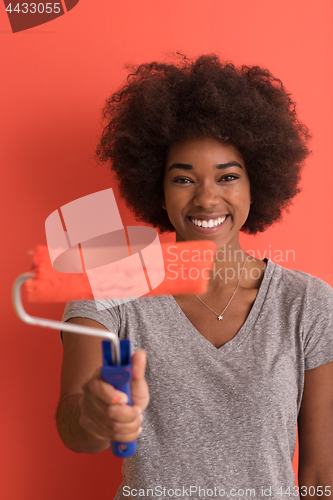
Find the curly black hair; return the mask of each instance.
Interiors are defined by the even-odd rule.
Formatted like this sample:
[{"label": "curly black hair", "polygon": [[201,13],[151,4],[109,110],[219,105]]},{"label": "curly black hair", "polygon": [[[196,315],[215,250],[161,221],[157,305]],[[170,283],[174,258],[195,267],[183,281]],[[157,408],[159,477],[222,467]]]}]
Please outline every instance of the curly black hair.
[{"label": "curly black hair", "polygon": [[157,228],[160,232],[175,231],[161,205],[163,198],[163,182],[166,157],[171,145],[182,140],[199,137],[212,137],[234,145],[243,156],[249,176],[252,202],[248,218],[241,230],[251,234],[263,231],[274,222],[281,219],[282,211],[290,205],[292,199],[300,190],[298,186],[301,168],[305,159],[310,152],[307,145],[310,135],[306,126],[300,122],[297,116],[294,103],[281,82],[266,69],[256,66],[235,67],[231,62],[224,63],[214,54],[202,56],[195,60],[190,60],[183,56],[174,65],[155,62],[139,65],[127,79],[127,84],[107,100],[103,113],[108,122],[104,130],[96,152],[97,159],[103,162],[109,160],[119,182],[120,193],[134,213],[136,219]]}]

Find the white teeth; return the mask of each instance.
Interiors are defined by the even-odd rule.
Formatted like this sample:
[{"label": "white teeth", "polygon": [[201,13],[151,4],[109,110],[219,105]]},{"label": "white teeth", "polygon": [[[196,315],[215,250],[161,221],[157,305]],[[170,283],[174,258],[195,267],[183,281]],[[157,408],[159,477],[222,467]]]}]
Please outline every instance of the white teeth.
[{"label": "white teeth", "polygon": [[190,218],[192,222],[196,225],[200,227],[201,226],[207,228],[207,227],[211,228],[212,227],[217,226],[224,222],[226,218],[226,216],[222,217],[220,217],[216,219],[205,220],[195,219]]}]

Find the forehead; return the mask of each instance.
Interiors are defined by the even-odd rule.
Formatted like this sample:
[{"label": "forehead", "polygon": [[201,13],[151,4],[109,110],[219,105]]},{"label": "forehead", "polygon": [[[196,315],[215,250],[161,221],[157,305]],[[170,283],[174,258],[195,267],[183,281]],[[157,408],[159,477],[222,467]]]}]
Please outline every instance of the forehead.
[{"label": "forehead", "polygon": [[235,146],[210,137],[189,139],[173,144],[169,149],[166,162],[166,166],[168,166],[175,162],[191,164],[194,168],[204,163],[205,164],[214,166],[221,163],[225,163],[234,160],[238,161],[241,165],[245,167],[245,163],[241,154]]}]

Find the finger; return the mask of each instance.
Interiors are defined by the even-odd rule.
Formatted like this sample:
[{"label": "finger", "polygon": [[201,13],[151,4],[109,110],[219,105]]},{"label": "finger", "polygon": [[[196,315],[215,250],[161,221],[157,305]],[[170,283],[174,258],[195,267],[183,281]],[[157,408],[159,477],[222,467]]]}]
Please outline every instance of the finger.
[{"label": "finger", "polygon": [[134,381],[140,380],[144,377],[147,358],[146,351],[142,349],[140,349],[133,354],[132,359],[132,380],[136,380]]},{"label": "finger", "polygon": [[93,415],[85,415],[85,414],[81,416],[80,421],[81,426],[100,439],[116,440],[120,441],[121,440],[130,441],[136,439],[141,432],[141,416],[139,416],[133,421],[129,423],[117,422],[111,424],[110,421],[105,422],[101,422],[99,418],[95,419]]},{"label": "finger", "polygon": [[132,406],[120,404],[110,404],[107,409],[107,417],[113,420],[111,421],[124,423],[134,421],[132,420],[136,419],[139,415],[142,420],[141,414],[142,416],[142,410],[140,406],[136,405]]},{"label": "finger", "polygon": [[139,417],[142,413],[142,409],[138,406],[130,406],[126,404],[121,404],[115,403],[108,405],[102,402],[101,404],[95,404],[95,402],[83,394],[80,400],[81,413],[87,415],[97,421],[97,420],[107,427],[117,422],[124,423],[130,423]]},{"label": "finger", "polygon": [[142,427],[138,427],[140,428],[135,432],[131,433],[125,433],[127,434],[121,433],[116,433],[111,440],[113,441],[124,442],[131,442],[136,440],[141,433],[142,431]]},{"label": "finger", "polygon": [[111,404],[127,404],[128,398],[126,394],[121,392],[117,390],[112,386],[106,385],[104,387],[94,383],[92,385],[88,385],[83,387],[83,393],[88,400],[103,412],[107,406]]},{"label": "finger", "polygon": [[141,425],[142,423],[142,414],[140,414],[131,422],[127,423],[119,422],[115,422],[112,427],[112,440],[121,441],[123,440],[127,442],[133,440],[137,439],[137,436],[141,433],[142,429]]},{"label": "finger", "polygon": [[93,378],[86,383],[83,387],[83,391],[86,397],[92,401],[98,408],[103,411],[106,405],[117,403],[124,403],[124,404],[128,402],[128,396],[124,393],[116,389],[111,385],[102,380],[100,372],[100,368],[95,374]]},{"label": "finger", "polygon": [[113,415],[115,419],[110,418],[108,415],[103,415],[92,405],[88,402],[82,399],[80,406],[81,406],[81,411],[80,424],[88,431],[101,439],[118,440],[118,437],[131,436],[125,440],[130,441],[132,436],[139,433],[142,421],[142,414],[140,409],[136,407],[133,409],[132,407],[117,405],[111,405],[117,407],[119,411]]},{"label": "finger", "polygon": [[139,350],[133,354],[132,359],[132,369],[131,392],[133,405],[137,405],[143,410],[145,410],[149,402],[149,391],[147,383],[144,377],[147,357],[146,356],[146,352],[143,350]]}]

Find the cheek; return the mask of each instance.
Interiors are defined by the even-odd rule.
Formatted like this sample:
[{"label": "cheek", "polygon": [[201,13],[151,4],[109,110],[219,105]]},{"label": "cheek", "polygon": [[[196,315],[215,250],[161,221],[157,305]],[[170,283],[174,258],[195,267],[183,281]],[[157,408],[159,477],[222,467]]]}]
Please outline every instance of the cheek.
[{"label": "cheek", "polygon": [[226,189],[222,197],[224,197],[226,201],[232,205],[236,206],[239,208],[244,207],[244,208],[249,204],[251,200],[250,191],[248,187],[243,185],[238,185],[240,186],[233,186],[227,191]]},{"label": "cheek", "polygon": [[230,204],[234,206],[234,208],[241,218],[247,219],[250,209],[251,201],[251,197],[250,193],[249,186],[240,186],[238,190],[233,192],[232,198],[230,198]]},{"label": "cheek", "polygon": [[172,186],[168,185],[164,187],[164,203],[165,207],[168,212],[173,212],[181,209],[181,208],[186,202],[184,199],[184,194],[183,190],[180,190],[171,185]]}]

